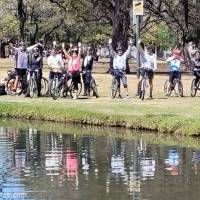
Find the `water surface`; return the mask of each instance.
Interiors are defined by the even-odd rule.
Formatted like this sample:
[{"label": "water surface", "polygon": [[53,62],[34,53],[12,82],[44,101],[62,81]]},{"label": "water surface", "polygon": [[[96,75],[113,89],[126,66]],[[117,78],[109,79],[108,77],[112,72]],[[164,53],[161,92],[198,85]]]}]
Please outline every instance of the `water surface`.
[{"label": "water surface", "polygon": [[53,132],[49,129],[43,130],[36,129],[27,125],[20,128],[20,125],[13,126],[6,125],[0,122],[0,199],[19,200],[104,200],[170,200],[174,199],[179,200],[198,200],[200,196],[200,150],[197,148],[182,147],[174,145],[153,144],[143,137],[125,139],[124,137],[113,137],[113,130],[107,130],[105,134],[97,134],[93,135],[91,130],[89,135],[87,129],[82,128],[78,129],[81,134],[74,133],[71,127],[67,128],[65,134],[59,131]]}]

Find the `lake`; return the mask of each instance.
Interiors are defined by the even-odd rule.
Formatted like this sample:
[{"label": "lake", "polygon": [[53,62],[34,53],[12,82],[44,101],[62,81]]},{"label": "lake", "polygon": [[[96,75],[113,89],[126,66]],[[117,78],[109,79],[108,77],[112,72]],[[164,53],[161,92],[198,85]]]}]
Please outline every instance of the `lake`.
[{"label": "lake", "polygon": [[[195,146],[187,147],[181,144],[180,139],[175,139],[168,143],[151,140],[149,140],[153,134],[149,135],[138,133],[132,137],[132,133],[128,134],[129,138],[121,129],[101,129],[90,127],[79,127],[66,125],[62,130],[59,124],[56,128],[54,125],[39,126],[34,122],[31,124],[24,122],[22,124],[11,121],[2,121],[0,124],[0,199],[19,200],[128,200],[198,200],[200,197],[200,152],[197,139],[194,139]],[[156,139],[158,135],[154,135]]]}]

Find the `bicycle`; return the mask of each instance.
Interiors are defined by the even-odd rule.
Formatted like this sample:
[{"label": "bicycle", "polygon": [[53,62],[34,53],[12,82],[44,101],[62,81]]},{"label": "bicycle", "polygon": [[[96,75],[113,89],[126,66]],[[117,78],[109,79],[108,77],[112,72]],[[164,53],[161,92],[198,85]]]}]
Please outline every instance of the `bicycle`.
[{"label": "bicycle", "polygon": [[120,84],[119,79],[120,77],[120,73],[124,73],[124,72],[120,70],[118,71],[111,71],[112,76],[113,76],[112,80],[111,87],[110,95],[112,99],[115,99],[117,95],[117,94],[119,91]]},{"label": "bicycle", "polygon": [[41,82],[41,92],[40,92],[42,97],[46,97],[48,94],[48,84],[49,86],[48,80],[44,77],[42,77]]},{"label": "bicycle", "polygon": [[79,97],[82,91],[82,83],[81,81],[77,81],[76,79],[77,75],[75,74],[76,75],[72,75],[71,80],[72,78],[71,83],[69,87],[69,91],[71,98],[76,99]]},{"label": "bicycle", "polygon": [[[97,86],[95,79],[91,76],[89,89],[88,93],[90,93],[87,95],[91,95],[92,93],[92,96],[96,96],[94,97],[99,98],[98,87],[97,89],[98,84]],[[85,72],[82,73],[82,78],[84,79]],[[85,78],[86,80],[86,77]]]},{"label": "bicycle", "polygon": [[[28,70],[28,79],[27,77],[28,83],[28,93],[30,97],[30,98],[37,97],[38,97],[38,91],[37,78],[39,75],[39,70]],[[48,82],[46,78],[42,77],[41,80],[41,88],[40,95],[42,96],[46,96],[48,92]]]},{"label": "bicycle", "polygon": [[93,95],[94,96],[97,98],[99,98],[99,95],[97,87],[98,85],[96,83],[95,79],[92,77],[91,76],[90,87],[91,91],[92,89]]},{"label": "bicycle", "polygon": [[40,70],[28,70],[27,81],[28,79],[28,88],[27,93],[29,94],[30,98],[37,97],[38,97],[38,90],[37,79],[39,71]]},{"label": "bicycle", "polygon": [[54,76],[50,83],[50,87],[49,89],[51,97],[55,100],[59,98],[58,97],[60,96],[60,89],[59,85],[61,80],[61,75],[63,75],[59,72],[56,72],[54,75]]},{"label": "bicycle", "polygon": [[148,82],[149,83],[148,73],[147,75],[147,70],[144,70],[144,75],[141,81],[141,88],[139,98],[143,101],[145,96],[146,90],[146,88],[150,87],[149,86]]},{"label": "bicycle", "polygon": [[6,84],[5,89],[7,95],[12,95],[10,96],[14,95],[18,95],[22,93],[22,81],[23,81],[21,77],[18,83],[18,85],[16,91],[14,91],[14,87],[16,79],[16,75],[14,71],[9,71],[8,74],[8,79]]},{"label": "bicycle", "polygon": [[[200,84],[200,78],[198,81],[196,85],[195,86],[196,78],[195,78],[192,80],[190,94],[191,92],[191,97],[195,97],[197,93],[198,90],[200,90],[199,88]],[[200,75],[198,71],[195,71],[199,77],[200,77]]]},{"label": "bicycle", "polygon": [[[183,97],[183,85],[181,79],[182,78],[175,78],[171,84],[168,80],[165,82],[164,89],[164,91],[167,96],[170,96],[173,90],[175,91],[175,94],[177,94],[181,97]],[[176,92],[177,90],[178,92],[178,93]]]}]

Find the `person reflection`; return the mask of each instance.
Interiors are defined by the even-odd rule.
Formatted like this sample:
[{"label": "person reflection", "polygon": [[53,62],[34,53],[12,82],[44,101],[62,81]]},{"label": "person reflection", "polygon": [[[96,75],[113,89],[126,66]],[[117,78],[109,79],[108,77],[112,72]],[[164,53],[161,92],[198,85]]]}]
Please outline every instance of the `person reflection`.
[{"label": "person reflection", "polygon": [[154,159],[150,157],[144,157],[146,158],[142,158],[140,163],[141,169],[141,174],[142,180],[150,179],[154,179],[155,173],[155,169],[156,163]]},{"label": "person reflection", "polygon": [[124,157],[125,151],[124,147],[125,149],[123,142],[122,142],[119,140],[118,142],[117,140],[114,146],[114,150],[113,148],[114,151],[111,158],[111,165],[112,173],[115,174],[119,174],[124,175],[125,173],[125,162]]},{"label": "person reflection", "polygon": [[179,174],[179,170],[178,169],[180,162],[180,156],[178,150],[174,148],[170,148],[168,151],[168,157],[166,160],[165,158],[166,170],[170,171],[171,175],[174,176],[180,175]]},{"label": "person reflection", "polygon": [[67,151],[66,160],[66,164],[67,176],[70,177],[76,177],[78,174],[78,160],[74,151],[70,148],[68,148]]},{"label": "person reflection", "polygon": [[194,171],[195,175],[199,174],[198,173],[198,165],[200,161],[200,151],[194,150],[192,152],[192,161],[193,167],[192,168]]}]

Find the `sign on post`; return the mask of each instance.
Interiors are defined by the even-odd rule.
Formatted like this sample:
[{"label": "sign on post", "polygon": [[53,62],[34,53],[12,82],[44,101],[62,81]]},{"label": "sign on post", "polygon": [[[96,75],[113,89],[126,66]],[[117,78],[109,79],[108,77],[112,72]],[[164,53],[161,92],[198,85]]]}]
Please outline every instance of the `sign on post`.
[{"label": "sign on post", "polygon": [[140,16],[144,15],[144,4],[142,0],[133,0],[133,15]]}]

